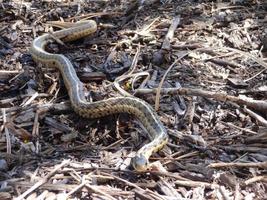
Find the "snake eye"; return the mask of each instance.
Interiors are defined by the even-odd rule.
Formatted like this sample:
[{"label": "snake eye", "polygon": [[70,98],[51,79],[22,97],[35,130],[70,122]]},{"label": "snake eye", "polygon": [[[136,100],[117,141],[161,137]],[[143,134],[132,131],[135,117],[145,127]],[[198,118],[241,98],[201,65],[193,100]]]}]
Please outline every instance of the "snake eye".
[{"label": "snake eye", "polygon": [[147,170],[148,165],[148,161],[146,157],[143,155],[136,155],[133,159],[132,157],[131,163],[133,167],[136,171],[143,171]]}]

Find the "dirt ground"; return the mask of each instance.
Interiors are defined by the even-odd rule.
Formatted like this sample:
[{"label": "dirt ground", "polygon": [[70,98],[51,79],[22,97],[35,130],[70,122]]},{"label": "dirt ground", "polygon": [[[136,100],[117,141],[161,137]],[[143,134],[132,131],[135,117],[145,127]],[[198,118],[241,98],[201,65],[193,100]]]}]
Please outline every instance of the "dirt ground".
[{"label": "dirt ground", "polygon": [[[118,1],[114,0],[70,1],[50,1],[0,0],[0,191],[0,199],[100,199],[111,200],[118,199],[171,200],[208,199],[231,200],[267,199],[267,174],[267,35],[267,2],[263,0],[216,1],[176,0]],[[168,144],[161,150],[151,156],[149,170],[139,172],[132,169],[130,163],[132,158],[139,149],[150,141],[147,131],[135,117],[122,113],[95,119],[82,118],[72,110],[67,92],[59,71],[54,68],[34,62],[29,51],[33,39],[45,33],[53,34],[59,28],[53,26],[67,22],[75,22],[88,19],[95,20],[98,25],[97,31],[88,37],[74,42],[66,43],[57,39],[45,48],[50,53],[64,54],[74,66],[78,76],[84,84],[85,94],[89,101],[96,101],[129,94],[146,101],[155,109],[169,136]]]}]

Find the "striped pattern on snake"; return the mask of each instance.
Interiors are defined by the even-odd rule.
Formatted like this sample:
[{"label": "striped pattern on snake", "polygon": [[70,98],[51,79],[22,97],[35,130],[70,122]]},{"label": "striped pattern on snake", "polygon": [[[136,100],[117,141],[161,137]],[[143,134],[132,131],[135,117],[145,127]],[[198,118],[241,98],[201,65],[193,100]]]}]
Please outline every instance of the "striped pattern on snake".
[{"label": "striped pattern on snake", "polygon": [[54,67],[60,70],[66,88],[74,111],[83,117],[90,118],[97,118],[116,113],[128,113],[134,115],[143,125],[147,131],[151,139],[151,142],[145,145],[137,152],[135,157],[132,159],[131,163],[135,170],[139,171],[143,171],[147,169],[149,162],[149,158],[153,153],[158,151],[166,144],[168,139],[167,132],[154,110],[149,104],[139,98],[131,97],[116,97],[94,102],[89,102],[86,100],[82,83],[79,79],[71,62],[63,54],[52,54],[47,52],[44,48],[49,42],[53,42],[53,38],[57,38],[63,41],[72,41],[89,35],[93,33],[97,30],[97,25],[95,21],[91,20],[87,20],[76,24],[69,28],[54,32],[53,34],[45,34],[34,39],[30,49],[30,53],[35,61],[35,62],[44,64],[49,67]]}]

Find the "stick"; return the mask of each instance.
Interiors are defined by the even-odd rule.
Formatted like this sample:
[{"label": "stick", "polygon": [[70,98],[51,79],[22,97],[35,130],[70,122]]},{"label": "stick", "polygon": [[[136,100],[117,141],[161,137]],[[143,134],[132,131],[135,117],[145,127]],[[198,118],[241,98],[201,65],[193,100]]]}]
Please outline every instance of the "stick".
[{"label": "stick", "polygon": [[71,161],[69,160],[64,160],[60,165],[56,166],[54,170],[49,173],[41,180],[36,183],[30,188],[22,194],[16,198],[14,199],[17,200],[22,200],[31,193],[38,188],[47,182],[59,169],[66,165]]},{"label": "stick", "polygon": [[214,168],[231,167],[239,167],[244,168],[242,167],[257,168],[261,168],[266,169],[267,167],[267,161],[264,162],[260,162],[254,163],[251,162],[247,163],[239,163],[241,162],[237,163],[238,162],[234,163],[233,162],[227,163],[223,163],[225,162],[219,163],[213,163],[207,166],[210,167]]},{"label": "stick", "polygon": [[[256,100],[249,98],[240,97],[232,96],[225,94],[217,92],[202,90],[202,89],[182,88],[161,88],[160,87],[161,93],[169,95],[178,95],[197,96],[201,96],[207,98],[212,98],[218,101],[235,103],[241,106],[247,106],[261,112],[266,113],[267,111],[267,101],[261,100]],[[158,88],[153,89],[137,89],[136,91],[136,95],[145,94],[152,94],[150,93],[157,94],[159,89],[160,88]]]}]

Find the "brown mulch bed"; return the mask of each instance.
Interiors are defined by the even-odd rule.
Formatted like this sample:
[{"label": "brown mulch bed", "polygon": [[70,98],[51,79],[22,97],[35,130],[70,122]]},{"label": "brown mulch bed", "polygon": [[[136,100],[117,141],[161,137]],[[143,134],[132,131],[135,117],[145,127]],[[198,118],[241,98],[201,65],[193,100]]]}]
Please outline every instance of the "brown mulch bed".
[{"label": "brown mulch bed", "polygon": [[[229,2],[157,0],[137,1],[49,1],[0,1],[0,185],[0,199],[147,199],[173,199],[266,199],[267,141],[267,3],[263,0],[256,1],[242,0]],[[92,120],[81,118],[71,109],[68,95],[58,70],[34,63],[28,51],[33,39],[46,32],[58,30],[47,25],[52,21],[62,21],[73,22],[86,19],[94,19],[98,25],[98,31],[91,36],[81,40],[63,45],[54,43],[47,46],[49,52],[63,54],[71,60],[79,77],[84,83],[87,89],[87,95],[95,101],[120,95],[118,88],[145,100],[154,107],[167,130],[170,138],[167,146],[150,158],[154,167],[145,172],[136,172],[130,168],[130,161],[136,151],[149,141],[146,132],[134,117],[124,114],[114,115]],[[126,78],[129,72],[133,72],[130,77]]]}]

